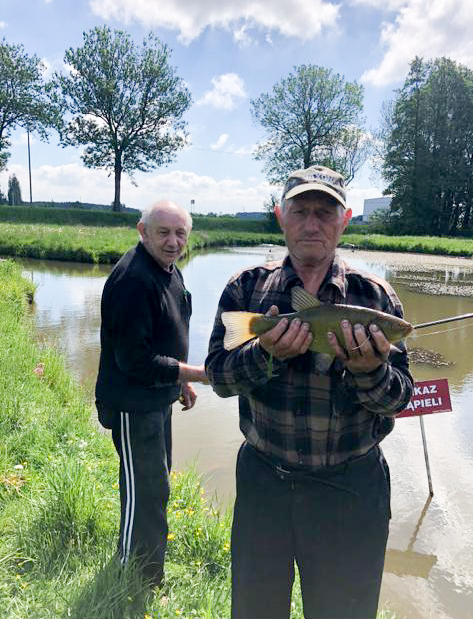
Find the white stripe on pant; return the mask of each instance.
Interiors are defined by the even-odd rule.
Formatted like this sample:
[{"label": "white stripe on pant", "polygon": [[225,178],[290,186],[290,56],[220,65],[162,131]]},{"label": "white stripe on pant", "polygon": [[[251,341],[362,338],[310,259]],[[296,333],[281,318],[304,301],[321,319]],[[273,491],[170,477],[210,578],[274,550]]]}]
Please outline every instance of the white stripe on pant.
[{"label": "white stripe on pant", "polygon": [[121,554],[121,560],[122,564],[126,563],[129,557],[134,520],[135,510],[135,485],[132,450],[130,436],[129,417],[129,413],[125,412],[120,412],[121,422],[121,449],[125,478],[126,497],[125,518]]}]

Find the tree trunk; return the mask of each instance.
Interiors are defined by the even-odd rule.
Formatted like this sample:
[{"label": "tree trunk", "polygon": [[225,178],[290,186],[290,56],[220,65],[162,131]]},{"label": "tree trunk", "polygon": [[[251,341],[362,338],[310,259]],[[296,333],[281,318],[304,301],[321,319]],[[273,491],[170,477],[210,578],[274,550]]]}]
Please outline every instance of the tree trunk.
[{"label": "tree trunk", "polygon": [[114,200],[112,206],[112,211],[117,212],[121,210],[120,194],[121,188],[121,175],[122,171],[121,158],[121,153],[116,153],[115,158],[115,191]]}]

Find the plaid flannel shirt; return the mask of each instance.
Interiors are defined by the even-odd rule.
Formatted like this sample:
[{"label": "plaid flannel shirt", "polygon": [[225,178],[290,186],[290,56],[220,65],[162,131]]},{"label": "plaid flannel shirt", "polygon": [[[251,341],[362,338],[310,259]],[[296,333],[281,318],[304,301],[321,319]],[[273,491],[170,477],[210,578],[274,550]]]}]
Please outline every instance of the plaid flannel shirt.
[{"label": "plaid flannel shirt", "polygon": [[[215,392],[222,397],[239,396],[240,427],[248,443],[276,462],[291,468],[314,469],[318,467],[343,463],[366,453],[383,439],[394,428],[394,416],[408,404],[413,388],[405,345],[401,341],[398,345],[401,352],[392,352],[388,361],[369,374],[351,374],[338,359],[309,351],[303,355],[284,361],[273,359],[273,376],[268,378],[268,356],[256,338],[231,351],[225,351],[223,344],[225,329],[220,317],[223,311],[238,310],[266,313],[271,305],[277,305],[281,313],[291,312],[291,288],[303,285],[287,256],[284,260],[245,270],[231,279],[222,293],[210,341],[206,367],[209,380]],[[320,302],[359,305],[403,317],[402,305],[391,286],[377,276],[354,269],[336,256],[317,294]]]}]

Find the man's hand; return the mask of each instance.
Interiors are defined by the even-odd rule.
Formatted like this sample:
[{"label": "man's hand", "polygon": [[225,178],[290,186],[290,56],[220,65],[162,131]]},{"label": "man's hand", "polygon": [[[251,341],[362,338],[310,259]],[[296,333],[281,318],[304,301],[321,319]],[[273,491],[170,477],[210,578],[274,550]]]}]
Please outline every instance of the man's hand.
[{"label": "man's hand", "polygon": [[359,324],[352,326],[349,321],[343,320],[341,324],[344,340],[343,347],[338,341],[334,333],[328,333],[328,340],[331,345],[335,355],[343,361],[346,368],[354,374],[365,373],[370,373],[387,361],[390,351],[391,345],[377,325],[371,323],[368,334],[363,325]]},{"label": "man's hand", "polygon": [[179,400],[183,405],[182,411],[186,411],[192,408],[195,403],[197,398],[197,394],[192,384],[190,383],[183,383],[181,387],[181,394]]},{"label": "man's hand", "polygon": [[[292,320],[289,325],[287,318],[283,318],[274,328],[259,337],[259,343],[267,353],[272,355],[279,360],[285,360],[305,353],[308,349],[313,339],[308,323],[302,323],[298,320]],[[277,306],[272,305],[266,316],[275,316],[279,314]]]}]

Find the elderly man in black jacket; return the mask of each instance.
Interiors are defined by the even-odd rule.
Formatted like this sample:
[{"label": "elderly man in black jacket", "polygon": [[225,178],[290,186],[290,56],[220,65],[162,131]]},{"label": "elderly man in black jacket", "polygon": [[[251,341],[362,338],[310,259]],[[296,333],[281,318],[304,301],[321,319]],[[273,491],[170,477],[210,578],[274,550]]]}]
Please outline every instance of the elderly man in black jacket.
[{"label": "elderly man in black jacket", "polygon": [[171,465],[171,406],[179,397],[185,411],[193,407],[197,395],[191,383],[205,381],[205,367],[187,365],[191,295],[185,288],[182,275],[175,263],[184,251],[192,225],[189,213],[170,201],[160,201],[144,212],[138,224],[141,241],[124,255],[113,269],[105,285],[102,297],[101,351],[96,390],[96,402],[101,424],[112,430],[113,440],[120,459],[120,485],[121,515],[118,554],[124,565],[133,554],[142,568],[144,577],[154,585],[161,584],[168,530],[166,512],[170,489],[169,476]]}]

